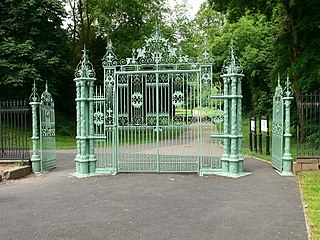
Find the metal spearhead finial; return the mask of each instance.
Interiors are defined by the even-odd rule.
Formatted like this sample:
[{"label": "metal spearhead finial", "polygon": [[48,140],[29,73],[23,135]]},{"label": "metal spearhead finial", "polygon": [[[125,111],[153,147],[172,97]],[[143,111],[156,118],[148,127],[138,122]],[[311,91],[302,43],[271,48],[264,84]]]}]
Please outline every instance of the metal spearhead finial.
[{"label": "metal spearhead finial", "polygon": [[36,85],[34,80],[32,90],[32,94],[30,95],[29,100],[32,102],[37,102],[39,99],[39,94],[38,96]]},{"label": "metal spearhead finial", "polygon": [[235,54],[234,49],[233,41],[232,40],[229,46],[229,54],[228,58],[224,61],[224,64],[222,69],[222,73],[227,74],[242,74],[243,70],[240,61]]},{"label": "metal spearhead finial", "polygon": [[203,48],[202,52],[199,56],[197,60],[198,60],[198,63],[208,63],[212,64],[214,61],[210,53],[208,45],[208,41],[207,37],[205,37],[203,43]]},{"label": "metal spearhead finial", "polygon": [[82,58],[77,67],[75,71],[75,77],[78,78],[94,78],[95,76],[95,72],[93,66],[90,62],[88,56],[88,50],[86,50],[86,46],[84,44],[84,48],[82,51],[83,53]]},{"label": "metal spearhead finial", "polygon": [[291,93],[290,89],[291,87],[290,86],[291,84],[289,80],[289,76],[287,74],[286,83],[286,96],[289,97],[290,97]]},{"label": "metal spearhead finial", "polygon": [[102,59],[102,64],[104,67],[109,66],[115,66],[117,63],[117,58],[113,51],[114,48],[111,39],[109,39],[107,45],[106,49],[106,53]]}]

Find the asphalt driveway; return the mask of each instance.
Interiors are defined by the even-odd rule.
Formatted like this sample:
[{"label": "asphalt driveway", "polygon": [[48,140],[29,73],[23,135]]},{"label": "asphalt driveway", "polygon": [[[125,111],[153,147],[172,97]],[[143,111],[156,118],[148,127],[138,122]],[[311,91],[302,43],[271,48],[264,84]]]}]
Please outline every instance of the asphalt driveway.
[{"label": "asphalt driveway", "polygon": [[57,160],[57,168],[49,173],[39,176],[30,176],[21,180],[9,181],[0,184],[0,239],[24,240],[31,239],[117,239],[121,240],[138,239],[181,239],[185,240],[202,239],[291,239],[308,239],[304,215],[297,181],[295,177],[279,177],[268,163],[252,159],[245,159],[245,170],[254,174],[238,179],[232,179],[215,176],[200,177],[195,174],[121,174],[114,176],[103,176],[79,179],[70,175],[74,170],[74,150],[58,151]]}]

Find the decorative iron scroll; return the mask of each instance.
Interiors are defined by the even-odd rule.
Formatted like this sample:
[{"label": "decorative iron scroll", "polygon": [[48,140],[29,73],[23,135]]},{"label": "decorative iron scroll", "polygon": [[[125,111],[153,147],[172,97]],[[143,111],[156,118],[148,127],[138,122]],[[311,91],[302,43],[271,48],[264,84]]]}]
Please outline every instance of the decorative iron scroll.
[{"label": "decorative iron scroll", "polygon": [[109,41],[106,48],[106,53],[103,58],[102,61],[103,68],[104,67],[116,66],[118,64],[116,55],[114,54],[113,50],[114,48],[111,40],[109,40]]},{"label": "decorative iron scroll", "polygon": [[204,41],[203,47],[203,51],[198,58],[198,63],[200,63],[213,64],[214,60],[211,55],[209,51],[207,38],[205,38]]},{"label": "decorative iron scroll", "polygon": [[182,92],[181,91],[177,91],[173,93],[172,99],[172,103],[175,107],[179,107],[183,105],[184,101],[184,96]]},{"label": "decorative iron scroll", "polygon": [[41,104],[48,106],[54,107],[54,102],[52,96],[48,91],[48,87],[46,82],[45,89],[45,90],[42,94],[40,100],[41,98]]},{"label": "decorative iron scroll", "polygon": [[94,113],[94,124],[98,125],[99,126],[103,124],[104,122],[104,113],[103,113],[99,111],[98,111]]},{"label": "decorative iron scroll", "polygon": [[143,104],[143,95],[139,92],[134,92],[131,97],[132,105],[135,108],[140,108]]},{"label": "decorative iron scroll", "polygon": [[88,50],[85,49],[85,46],[83,51],[82,49],[83,54],[81,60],[77,66],[75,72],[75,77],[78,78],[94,78],[95,76],[95,72],[93,66],[90,62],[88,58]]},{"label": "decorative iron scroll", "polygon": [[55,128],[54,126],[50,126],[44,125],[46,126],[42,126],[41,132],[42,136],[47,137],[54,137],[55,135]]}]

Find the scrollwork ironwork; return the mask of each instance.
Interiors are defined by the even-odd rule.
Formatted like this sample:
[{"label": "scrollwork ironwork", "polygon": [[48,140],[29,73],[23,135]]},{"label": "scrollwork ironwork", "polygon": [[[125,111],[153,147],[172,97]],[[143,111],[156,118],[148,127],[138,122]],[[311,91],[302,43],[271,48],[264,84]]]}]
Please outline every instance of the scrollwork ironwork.
[{"label": "scrollwork ironwork", "polygon": [[241,74],[243,73],[243,69],[241,65],[240,61],[235,54],[234,49],[233,43],[232,42],[229,46],[229,55],[227,59],[224,62],[222,69],[222,73],[225,74]]},{"label": "scrollwork ironwork", "polygon": [[132,106],[135,108],[140,108],[143,104],[143,95],[139,92],[134,92],[131,97]]},{"label": "scrollwork ironwork", "polygon": [[88,51],[84,46],[84,50],[82,50],[83,54],[81,60],[77,66],[75,72],[75,77],[78,78],[94,78],[95,76],[95,72],[93,66],[89,60],[88,55]]}]

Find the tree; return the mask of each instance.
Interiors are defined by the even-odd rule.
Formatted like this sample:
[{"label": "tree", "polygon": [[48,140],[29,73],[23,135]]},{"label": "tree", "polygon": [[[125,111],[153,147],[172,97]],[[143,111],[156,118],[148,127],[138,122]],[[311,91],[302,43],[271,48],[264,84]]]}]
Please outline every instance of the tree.
[{"label": "tree", "polygon": [[153,1],[145,0],[68,0],[67,5],[70,10],[68,14],[69,22],[68,30],[72,40],[72,57],[73,67],[75,68],[81,56],[81,51],[84,45],[89,49],[90,60],[95,67],[98,81],[103,78],[102,73],[101,59],[105,53],[105,48],[110,38],[115,48],[115,53],[119,59],[131,57],[132,52],[131,48],[140,48],[147,35],[148,37],[158,24],[166,33],[168,29],[164,23],[164,19],[163,12],[167,12],[167,7],[164,0],[157,0]]},{"label": "tree", "polygon": [[237,22],[241,16],[247,13],[259,13],[264,14],[267,18],[266,20],[277,26],[276,41],[273,48],[276,58],[273,73],[274,77],[277,73],[291,74],[297,102],[300,100],[301,91],[312,91],[315,87],[319,87],[319,78],[320,60],[317,56],[320,49],[320,33],[319,29],[320,23],[320,16],[318,13],[320,9],[320,5],[318,0],[312,0],[308,1],[300,0],[272,0],[268,1],[226,0],[208,0],[213,8],[227,13],[229,22]]},{"label": "tree", "polygon": [[69,55],[68,46],[68,40],[66,31],[62,29],[62,19],[64,15],[64,9],[60,1],[56,0],[4,0],[0,2],[0,12],[2,19],[0,23],[0,81],[2,98],[27,98],[30,94],[33,81],[39,82],[47,81],[50,87],[51,92],[58,96],[61,85],[65,84],[64,80],[70,79],[70,69],[68,59]]}]

